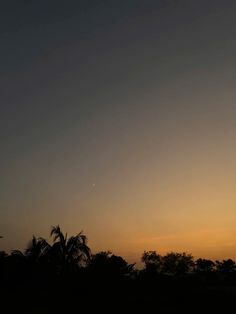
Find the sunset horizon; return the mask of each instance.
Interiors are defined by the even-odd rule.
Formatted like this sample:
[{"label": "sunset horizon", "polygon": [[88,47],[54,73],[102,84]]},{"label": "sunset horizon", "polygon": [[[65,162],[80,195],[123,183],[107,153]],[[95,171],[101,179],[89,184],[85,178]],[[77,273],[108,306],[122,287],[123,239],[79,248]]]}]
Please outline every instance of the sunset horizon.
[{"label": "sunset horizon", "polygon": [[236,260],[236,196],[235,192],[236,172],[236,154],[235,55],[236,51],[235,30],[236,5],[233,1],[207,0],[156,1],[152,0],[102,1],[37,1],[4,1],[1,16],[1,106],[0,123],[1,133],[0,230],[0,248],[8,253],[15,249],[24,250],[33,235],[50,240],[50,227],[59,224],[64,232],[73,235],[82,230],[87,237],[92,252],[111,251],[133,263],[140,263],[142,252],[154,250],[163,255],[169,252],[186,252],[198,257],[221,260],[231,258]]}]

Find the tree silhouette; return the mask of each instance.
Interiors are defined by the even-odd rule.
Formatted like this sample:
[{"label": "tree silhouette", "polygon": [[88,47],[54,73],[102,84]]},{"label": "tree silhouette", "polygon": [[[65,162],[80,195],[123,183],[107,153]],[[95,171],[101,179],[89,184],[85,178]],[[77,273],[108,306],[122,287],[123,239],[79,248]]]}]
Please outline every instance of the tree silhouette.
[{"label": "tree silhouette", "polygon": [[231,273],[235,271],[236,267],[236,262],[231,259],[226,259],[228,260],[224,260],[221,262],[217,260],[216,262],[216,266],[217,270],[218,271],[222,273]]},{"label": "tree silhouette", "polygon": [[145,267],[146,271],[152,273],[156,272],[160,273],[162,270],[162,256],[156,253],[156,251],[144,251],[143,256],[142,254],[141,260],[145,265]]},{"label": "tree silhouette", "polygon": [[67,268],[70,266],[72,267],[85,266],[90,259],[90,250],[87,244],[87,239],[85,235],[81,232],[75,236],[67,237],[67,233],[64,235],[59,226],[59,225],[52,227],[51,231],[51,235],[53,238],[53,244],[50,249],[50,256],[51,260],[57,265],[59,272],[63,272]]},{"label": "tree silhouette", "polygon": [[6,258],[8,255],[5,251],[0,251],[0,260]]},{"label": "tree silhouette", "polygon": [[197,272],[208,273],[212,272],[214,270],[215,264],[214,262],[208,259],[204,259],[200,258],[196,260],[195,264],[195,268]]},{"label": "tree silhouette", "polygon": [[11,254],[10,256],[16,259],[20,260],[24,260],[26,257],[22,251],[18,250],[13,250],[12,249]]},{"label": "tree silhouette", "polygon": [[189,272],[193,269],[194,265],[193,257],[191,254],[170,252],[163,257],[163,272],[170,275],[183,275]]},{"label": "tree silhouette", "polygon": [[93,274],[97,274],[99,277],[106,278],[116,278],[128,275],[129,274],[133,271],[134,265],[135,264],[129,264],[120,256],[118,256],[111,253],[113,252],[107,251],[102,251],[92,256],[91,262],[90,264],[90,268]]},{"label": "tree silhouette", "polygon": [[31,261],[35,263],[40,262],[47,254],[51,248],[50,244],[44,239],[40,237],[38,238],[37,239],[34,235],[33,237],[25,251],[25,256]]},{"label": "tree silhouette", "polygon": [[[32,237],[25,250],[13,250],[10,255],[0,250],[0,294],[8,307],[14,306],[10,313],[19,313],[19,303],[27,297],[27,308],[25,313],[62,313],[74,310],[75,305],[96,303],[96,312],[103,311],[107,308],[108,302],[116,306],[120,312],[127,309],[133,312],[145,311],[156,312],[158,303],[158,313],[171,313],[183,308],[183,295],[187,304],[196,306],[195,310],[199,311],[198,305],[203,300],[201,305],[207,303],[211,313],[213,308],[218,310],[218,304],[222,304],[224,309],[227,304],[234,305],[236,294],[236,263],[231,259],[214,262],[210,260],[199,258],[194,262],[192,255],[186,253],[170,252],[163,256],[154,251],[144,251],[141,259],[144,264],[144,270],[134,269],[134,264],[130,264],[122,257],[116,255],[109,251],[104,251],[91,255],[86,236],[81,232],[74,236],[68,237],[67,233],[63,233],[59,226],[53,226],[51,232],[52,242],[40,237]],[[185,308],[189,313],[189,307]]]}]

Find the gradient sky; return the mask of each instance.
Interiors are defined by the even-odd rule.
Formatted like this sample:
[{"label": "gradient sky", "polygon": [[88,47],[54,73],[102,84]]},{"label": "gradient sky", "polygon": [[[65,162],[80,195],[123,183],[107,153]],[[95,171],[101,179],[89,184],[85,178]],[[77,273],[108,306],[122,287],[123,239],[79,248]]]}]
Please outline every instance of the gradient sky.
[{"label": "gradient sky", "polygon": [[138,261],[143,250],[156,250],[163,254],[170,250],[192,252],[194,256],[217,258],[236,257],[236,46],[236,3],[232,0],[108,0],[39,0],[2,0],[0,11],[0,182],[0,220],[1,248],[6,249],[24,248],[33,234],[48,238],[51,225],[58,224],[72,235],[82,230],[88,236],[89,244],[94,251],[110,249],[132,261]]}]

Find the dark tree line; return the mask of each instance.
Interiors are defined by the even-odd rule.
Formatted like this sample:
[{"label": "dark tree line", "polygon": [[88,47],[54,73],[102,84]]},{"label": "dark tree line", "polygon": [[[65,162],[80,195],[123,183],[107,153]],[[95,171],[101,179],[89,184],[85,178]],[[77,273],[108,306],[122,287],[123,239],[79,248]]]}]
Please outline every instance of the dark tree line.
[{"label": "dark tree line", "polygon": [[142,256],[142,260],[145,265],[145,270],[148,272],[178,276],[176,275],[199,274],[199,273],[204,274],[216,272],[220,273],[229,274],[233,273],[236,269],[236,263],[231,259],[220,261],[216,260],[215,262],[209,259],[204,259],[200,258],[195,261],[191,254],[170,252],[163,256],[156,253],[156,251],[145,251]]},{"label": "dark tree line", "polygon": [[192,254],[171,252],[163,256],[154,251],[145,251],[142,255],[141,260],[144,266],[141,270],[135,268],[135,264],[130,264],[123,258],[106,251],[92,254],[87,243],[87,238],[82,232],[70,237],[62,232],[59,225],[51,228],[51,241],[38,237],[33,237],[24,251],[14,250],[9,254],[0,250],[0,290],[5,310],[5,313],[16,313],[23,299],[27,299],[26,306],[22,305],[25,313],[60,313],[71,310],[79,303],[79,307],[75,313],[79,313],[79,309],[87,303],[104,312],[110,312],[107,304],[111,304],[121,311],[130,310],[134,312],[151,310],[155,310],[158,303],[159,313],[170,313],[186,304],[195,306],[192,312],[199,310],[199,305],[205,303],[210,307],[219,309],[221,305],[227,307],[236,296],[236,263],[231,259],[216,261],[201,258],[194,260]]}]

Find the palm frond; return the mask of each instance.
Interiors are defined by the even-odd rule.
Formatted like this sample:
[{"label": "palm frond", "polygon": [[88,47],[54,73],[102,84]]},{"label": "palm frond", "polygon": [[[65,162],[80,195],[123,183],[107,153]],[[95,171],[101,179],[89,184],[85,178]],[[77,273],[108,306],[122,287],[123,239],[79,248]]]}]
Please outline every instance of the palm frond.
[{"label": "palm frond", "polygon": [[12,250],[11,253],[12,257],[13,256],[25,257],[24,253],[22,251],[18,250]]},{"label": "palm frond", "polygon": [[59,225],[55,226],[52,226],[51,229],[50,235],[53,236],[53,240],[54,242],[60,237],[61,231]]}]

